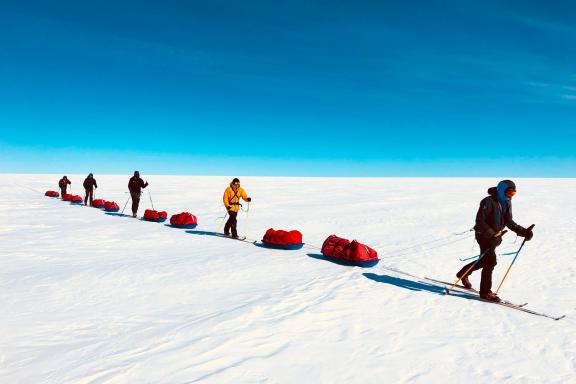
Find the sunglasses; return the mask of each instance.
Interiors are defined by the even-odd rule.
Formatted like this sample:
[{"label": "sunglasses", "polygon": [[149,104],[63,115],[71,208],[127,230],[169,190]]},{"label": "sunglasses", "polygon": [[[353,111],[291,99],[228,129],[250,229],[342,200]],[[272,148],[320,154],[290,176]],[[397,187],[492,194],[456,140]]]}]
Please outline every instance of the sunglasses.
[{"label": "sunglasses", "polygon": [[509,189],[505,191],[505,195],[508,197],[513,197],[516,193],[516,191],[512,189]]}]

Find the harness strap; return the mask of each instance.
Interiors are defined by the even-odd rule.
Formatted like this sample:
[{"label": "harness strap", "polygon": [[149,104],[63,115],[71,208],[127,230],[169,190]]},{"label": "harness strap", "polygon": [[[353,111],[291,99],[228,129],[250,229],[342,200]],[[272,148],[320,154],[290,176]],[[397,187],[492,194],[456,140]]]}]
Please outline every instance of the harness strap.
[{"label": "harness strap", "polygon": [[232,192],[233,190],[234,196],[229,200],[234,200],[232,199],[236,198],[239,200],[236,202],[229,202],[229,205],[240,205],[238,206],[242,207],[242,204],[240,202],[240,198],[237,193],[237,191],[235,191],[231,188]]}]

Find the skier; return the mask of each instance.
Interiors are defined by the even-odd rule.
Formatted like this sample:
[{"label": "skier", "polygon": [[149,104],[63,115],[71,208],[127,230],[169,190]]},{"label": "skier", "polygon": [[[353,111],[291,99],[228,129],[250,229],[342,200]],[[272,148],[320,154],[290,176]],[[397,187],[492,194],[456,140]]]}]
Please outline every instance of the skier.
[{"label": "skier", "polygon": [[140,177],[139,171],[135,171],[133,177],[129,178],[128,188],[131,196],[132,202],[132,216],[136,218],[139,205],[141,193],[141,188],[145,188],[149,185],[148,182],[144,182]]},{"label": "skier", "polygon": [[63,197],[67,192],[67,186],[72,183],[71,182],[67,177],[68,176],[63,176],[62,179],[59,180],[58,184],[61,191],[61,196]]},{"label": "skier", "polygon": [[92,173],[90,173],[84,181],[83,184],[84,189],[85,187],[85,197],[84,202],[86,206],[89,199],[89,201],[91,207],[93,202],[93,198],[94,188],[98,188],[97,185],[96,181],[94,178]]},{"label": "skier", "polygon": [[532,230],[524,228],[513,221],[511,199],[516,193],[516,187],[514,182],[510,180],[503,180],[498,183],[497,187],[492,187],[488,189],[489,196],[485,197],[481,202],[476,216],[475,237],[480,247],[481,254],[481,258],[468,274],[464,275],[475,262],[467,264],[457,273],[457,277],[460,278],[464,286],[468,288],[472,287],[468,277],[475,270],[482,269],[480,289],[480,297],[490,301],[499,302],[500,298],[496,294],[491,291],[492,281],[492,272],[497,263],[495,249],[501,244],[502,240],[498,233],[507,227],[520,236],[525,237],[527,241],[531,240],[533,236]]},{"label": "skier", "polygon": [[233,238],[238,239],[237,228],[237,215],[241,205],[240,202],[240,198],[250,203],[252,198],[248,197],[244,189],[240,187],[240,180],[235,177],[225,191],[223,197],[223,202],[228,212],[229,218],[224,227],[224,234],[230,237],[230,230]]}]

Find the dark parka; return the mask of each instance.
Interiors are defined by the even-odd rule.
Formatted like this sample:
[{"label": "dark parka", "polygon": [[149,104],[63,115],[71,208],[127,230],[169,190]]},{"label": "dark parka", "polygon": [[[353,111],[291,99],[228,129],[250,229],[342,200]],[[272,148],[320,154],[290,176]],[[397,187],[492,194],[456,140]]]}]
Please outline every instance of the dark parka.
[{"label": "dark parka", "polygon": [[131,194],[134,195],[138,195],[138,197],[141,193],[141,189],[146,187],[147,185],[148,187],[148,183],[146,183],[138,176],[134,176],[132,177],[131,177],[128,184],[128,188]]},{"label": "dark parka", "polygon": [[61,189],[65,190],[67,187],[67,186],[71,184],[71,181],[65,177],[61,179],[60,179],[58,184]]},{"label": "dark parka", "polygon": [[93,190],[94,187],[98,188],[97,185],[96,180],[92,177],[87,177],[84,181],[83,183],[83,187],[87,190]]},{"label": "dark parka", "polygon": [[[476,238],[480,240],[487,240],[493,238],[495,234],[507,227],[514,232],[521,236],[525,236],[527,230],[523,227],[514,222],[512,214],[512,208],[511,201],[507,201],[508,207],[504,212],[502,205],[498,199],[496,187],[493,187],[487,190],[490,196],[484,198],[480,203],[480,206],[476,216],[476,223],[475,228]],[[515,187],[513,182],[511,187]]]}]

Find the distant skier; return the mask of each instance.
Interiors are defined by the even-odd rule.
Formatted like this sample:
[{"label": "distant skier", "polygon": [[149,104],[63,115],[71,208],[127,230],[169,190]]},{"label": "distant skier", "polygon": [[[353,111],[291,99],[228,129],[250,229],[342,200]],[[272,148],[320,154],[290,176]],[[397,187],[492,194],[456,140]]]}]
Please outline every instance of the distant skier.
[{"label": "distant skier", "polygon": [[133,177],[129,178],[128,188],[131,196],[132,202],[132,216],[136,218],[139,205],[141,193],[141,188],[145,188],[149,185],[148,182],[144,182],[140,177],[139,171],[135,171]]},{"label": "distant skier", "polygon": [[238,238],[237,229],[237,215],[241,205],[240,202],[240,198],[250,203],[252,198],[248,197],[244,189],[240,187],[240,180],[235,177],[225,191],[223,197],[223,202],[228,212],[229,218],[224,227],[224,233],[226,236],[230,236],[230,230],[233,238]]},{"label": "distant skier", "polygon": [[91,207],[93,202],[93,198],[94,188],[98,188],[97,185],[96,181],[94,178],[92,173],[90,173],[84,181],[83,186],[85,190],[85,197],[84,202],[86,206],[89,200]]},{"label": "distant skier", "polygon": [[528,241],[532,239],[533,233],[531,229],[527,229],[515,223],[512,217],[512,208],[511,199],[516,193],[516,187],[513,181],[509,180],[503,180],[498,183],[497,187],[492,187],[488,189],[489,196],[485,197],[480,203],[479,209],[476,216],[475,235],[477,241],[480,247],[482,258],[466,276],[463,276],[466,272],[474,263],[467,264],[457,273],[457,277],[462,279],[462,284],[468,288],[472,287],[468,277],[475,270],[482,269],[480,289],[480,297],[489,301],[499,302],[500,298],[496,294],[491,291],[492,281],[492,272],[497,263],[495,250],[502,242],[501,236],[495,236],[506,227],[524,238]]},{"label": "distant skier", "polygon": [[67,186],[71,184],[71,181],[66,177],[68,176],[63,176],[62,179],[60,179],[58,183],[61,193],[62,198],[65,194],[67,194]]}]

